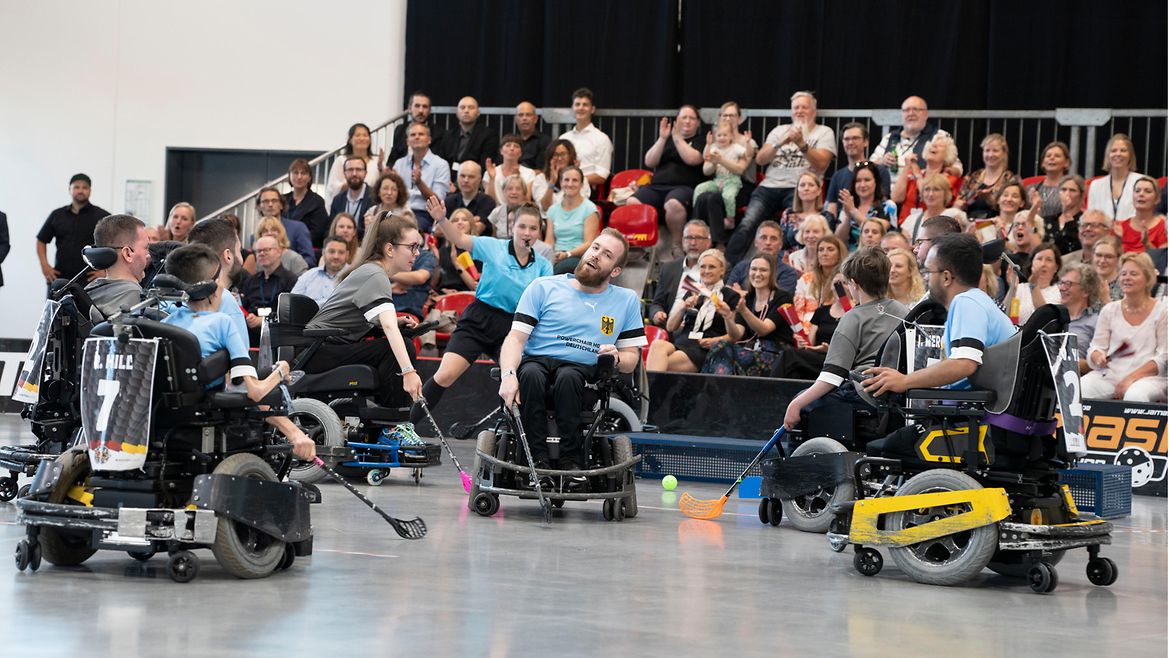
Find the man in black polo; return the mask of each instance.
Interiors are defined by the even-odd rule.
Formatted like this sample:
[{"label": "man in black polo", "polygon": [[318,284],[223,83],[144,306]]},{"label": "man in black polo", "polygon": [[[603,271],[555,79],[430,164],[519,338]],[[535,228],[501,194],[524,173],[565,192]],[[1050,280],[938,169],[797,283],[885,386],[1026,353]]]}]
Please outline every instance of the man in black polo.
[{"label": "man in black polo", "polygon": [[[94,233],[97,223],[110,213],[89,203],[91,188],[91,179],[85,173],[77,173],[70,180],[71,204],[52,211],[37,235],[37,254],[45,280],[50,284],[57,278],[71,279],[85,268],[82,258],[82,248],[93,243]],[[47,251],[48,243],[56,241],[55,265],[49,265]],[[97,272],[89,278],[96,278]]]},{"label": "man in black polo", "polygon": [[[551,137],[538,129],[539,119],[536,108],[531,102],[523,101],[517,105],[514,121],[515,133],[519,135],[522,141],[522,154],[520,160],[520,164],[536,170],[543,169],[545,153],[551,141]],[[497,162],[503,160],[497,158]]]},{"label": "man in black polo", "polygon": [[395,163],[409,152],[406,137],[407,130],[412,123],[421,123],[429,125],[432,143],[437,146],[442,140],[446,131],[431,118],[431,101],[429,95],[422,91],[415,91],[410,95],[407,111],[409,115],[408,120],[396,126],[393,135],[391,149],[383,166],[391,169]]}]

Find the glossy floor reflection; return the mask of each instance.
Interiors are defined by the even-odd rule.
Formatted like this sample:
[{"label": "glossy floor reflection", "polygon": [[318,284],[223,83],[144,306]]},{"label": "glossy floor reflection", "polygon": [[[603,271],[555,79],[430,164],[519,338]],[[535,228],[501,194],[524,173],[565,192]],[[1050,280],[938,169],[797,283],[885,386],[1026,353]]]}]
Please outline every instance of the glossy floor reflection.
[{"label": "glossy floor reflection", "polygon": [[[197,581],[182,586],[167,579],[161,557],[143,565],[122,554],[102,552],[77,569],[43,566],[38,573],[17,573],[8,555],[23,533],[11,504],[0,504],[0,655],[236,656],[330,655],[531,656],[750,655],[837,656],[932,655],[967,656],[1084,655],[1166,656],[1167,645],[1167,508],[1165,499],[1136,498],[1134,516],[1118,521],[1113,545],[1103,551],[1121,567],[1120,580],[1108,590],[1091,586],[1085,576],[1083,550],[1059,565],[1060,587],[1050,596],[1035,595],[1023,583],[988,573],[965,588],[928,587],[906,580],[888,558],[882,574],[868,579],[853,571],[851,555],[831,553],[823,537],[759,524],[754,501],[730,501],[719,521],[686,521],[678,511],[676,494],[663,492],[657,482],[639,480],[640,517],[619,524],[602,521],[599,503],[570,504],[546,527],[534,502],[504,499],[501,514],[487,520],[467,511],[457,472],[445,460],[416,486],[401,472],[377,488],[359,485],[396,516],[422,515],[431,531],[423,541],[406,542],[339,486],[325,485],[325,503],[314,507],[315,553],[286,572],[261,581],[239,581],[222,572],[208,551],[200,551],[203,569]],[[702,499],[721,495],[717,486],[680,484]],[[0,441],[20,429],[11,418],[0,419]],[[460,460],[470,464],[471,442],[456,443]]]}]

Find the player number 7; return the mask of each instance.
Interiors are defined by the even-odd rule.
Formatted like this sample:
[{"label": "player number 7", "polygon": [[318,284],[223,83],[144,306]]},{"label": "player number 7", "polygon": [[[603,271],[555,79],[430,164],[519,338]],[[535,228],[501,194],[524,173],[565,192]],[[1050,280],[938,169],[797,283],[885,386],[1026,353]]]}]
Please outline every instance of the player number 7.
[{"label": "player number 7", "polygon": [[117,380],[110,380],[104,379],[98,381],[97,393],[102,400],[95,428],[97,432],[105,432],[108,422],[109,417],[120,388],[120,382]]}]

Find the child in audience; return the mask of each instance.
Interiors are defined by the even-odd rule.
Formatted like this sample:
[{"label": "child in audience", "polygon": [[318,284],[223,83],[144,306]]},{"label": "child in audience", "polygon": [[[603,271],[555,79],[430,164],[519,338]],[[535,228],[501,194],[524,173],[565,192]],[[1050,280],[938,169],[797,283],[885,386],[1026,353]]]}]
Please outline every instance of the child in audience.
[{"label": "child in audience", "polygon": [[703,182],[695,187],[693,198],[695,203],[703,193],[718,191],[723,200],[727,217],[733,224],[724,228],[733,228],[736,208],[736,198],[743,184],[741,176],[748,165],[745,145],[735,142],[736,132],[735,127],[727,120],[719,122],[714,131],[714,143],[708,143],[704,151],[703,174],[709,176],[714,175],[714,179]]}]

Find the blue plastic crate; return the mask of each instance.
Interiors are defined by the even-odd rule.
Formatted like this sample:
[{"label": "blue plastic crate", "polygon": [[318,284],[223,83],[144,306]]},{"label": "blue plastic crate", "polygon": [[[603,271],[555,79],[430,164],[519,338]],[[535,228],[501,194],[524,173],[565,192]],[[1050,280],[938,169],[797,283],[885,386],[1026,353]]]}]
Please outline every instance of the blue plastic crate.
[{"label": "blue plastic crate", "polygon": [[[707,437],[636,432],[630,434],[634,453],[643,457],[635,468],[635,476],[656,479],[670,474],[680,479],[731,484],[738,477],[768,440],[759,441],[718,437]],[[760,475],[758,463],[747,475]]]},{"label": "blue plastic crate", "polygon": [[1068,485],[1074,501],[1079,510],[1093,513],[1102,518],[1114,518],[1127,516],[1131,513],[1132,499],[1131,467],[1119,465],[1085,463],[1074,469],[1060,471],[1060,482]]}]

